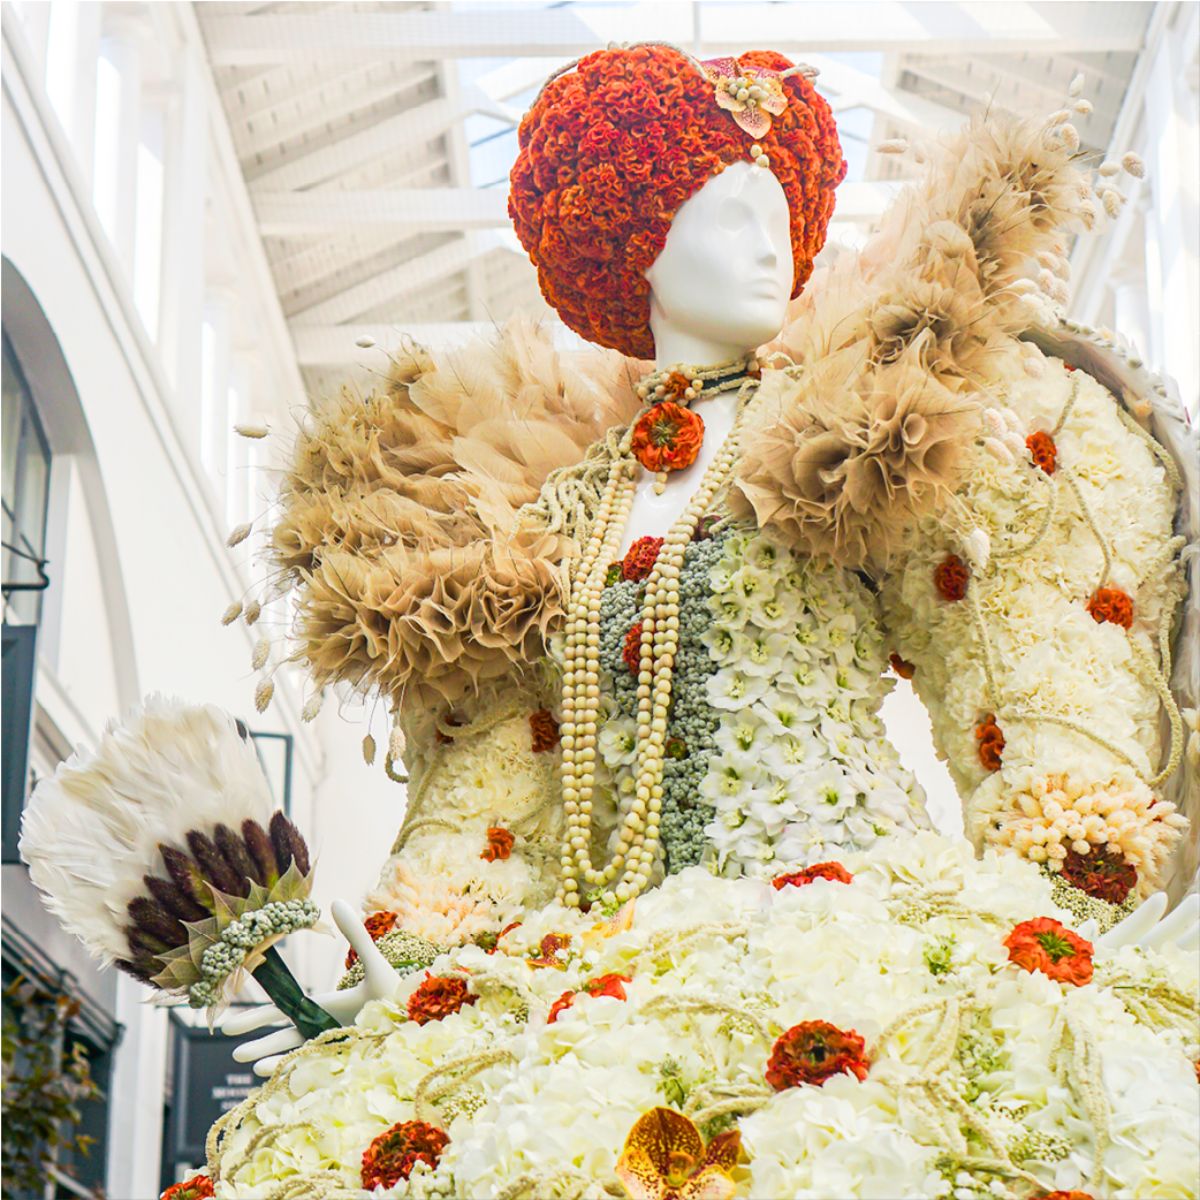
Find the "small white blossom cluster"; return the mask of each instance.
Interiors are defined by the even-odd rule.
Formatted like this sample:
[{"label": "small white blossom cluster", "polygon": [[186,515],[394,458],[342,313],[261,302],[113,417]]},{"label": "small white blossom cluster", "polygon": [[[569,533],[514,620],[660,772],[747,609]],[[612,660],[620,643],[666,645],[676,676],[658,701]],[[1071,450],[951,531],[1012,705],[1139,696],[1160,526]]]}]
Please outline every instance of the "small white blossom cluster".
[{"label": "small white blossom cluster", "polygon": [[[1163,656],[1159,633],[1180,600],[1179,541],[1173,533],[1176,496],[1169,474],[1153,447],[1100,382],[1027,345],[1038,372],[1008,381],[1004,424],[1041,440],[1040,449],[1054,448],[1050,469],[1038,464],[1034,446],[1021,456],[994,453],[982,437],[953,506],[926,521],[906,561],[884,588],[884,609],[895,648],[915,666],[914,686],[930,712],[935,740],[965,801],[967,832],[977,845],[1002,844],[1057,871],[1071,849],[1081,854],[1105,845],[1137,869],[1139,893],[1152,891],[1184,822],[1159,795],[1157,776],[1172,754],[1161,706]],[[1096,619],[1088,607],[1100,587],[1124,593],[1132,603],[1132,626]],[[969,574],[962,598],[946,598],[935,583],[936,572],[954,554]],[[980,738],[990,716],[1004,737],[998,770],[980,754]]]},{"label": "small white blossom cluster", "polygon": [[761,532],[740,532],[725,541],[722,557],[710,573],[710,627],[704,638],[717,669],[707,682],[709,703],[721,712],[714,754],[699,792],[717,810],[707,831],[720,872],[772,877],[788,866],[810,864],[845,850],[869,847],[881,835],[927,827],[921,791],[885,737],[879,709],[889,687],[883,643],[871,596],[853,575],[821,560],[802,558]]},{"label": "small white blossom cluster", "polygon": [[[1196,1011],[1200,956],[1177,949],[1095,951],[1095,980],[1080,987],[1010,963],[1003,941],[1016,924],[1037,917],[1071,920],[1053,905],[1049,880],[1013,854],[990,852],[977,862],[968,845],[922,832],[842,857],[852,882],[824,880],[777,890],[754,878],[722,879],[696,867],[672,876],[615,920],[599,922],[554,904],[505,936],[494,954],[466,945],[441,956],[428,969],[433,976],[457,973],[479,999],[445,1018],[421,1024],[406,1019],[408,996],[426,980],[424,971],[405,980],[394,1000],[369,1004],[346,1034],[306,1046],[233,1116],[210,1168],[222,1200],[266,1198],[284,1184],[356,1188],[364,1149],[393,1124],[420,1119],[443,1129],[450,1140],[438,1163],[382,1194],[409,1198],[498,1195],[524,1178],[528,1195],[604,1195],[629,1132],[644,1112],[666,1104],[688,1113],[707,1137],[723,1125],[740,1128],[745,1156],[734,1177],[738,1196],[804,1197],[987,1195],[998,1146],[1027,1176],[1008,1179],[1009,1196],[1025,1198],[1073,1188],[1110,1198],[1189,1195],[1200,1168],[1200,1090],[1195,1077],[1196,1022],[1169,1014]],[[774,1042],[785,1030],[816,1019],[862,1036],[869,1070],[862,1081],[848,1074],[774,1090],[763,1082]],[[611,972],[625,976],[624,997],[585,994],[583,984]],[[570,935],[557,967],[534,965],[549,934]],[[730,1094],[755,1101],[713,1123],[703,1111]],[[550,1007],[567,991],[574,1001],[549,1021]]]},{"label": "small white blossom cluster", "polygon": [[[411,834],[383,866],[377,885],[367,897],[366,911],[396,911],[399,927],[439,945],[457,945],[485,931],[497,931],[527,908],[544,903],[553,893],[553,871],[547,869],[559,836],[562,809],[558,802],[557,753],[532,753],[529,713],[538,707],[535,699],[521,700],[514,715],[438,746],[410,784],[411,808],[405,823]],[[509,858],[489,861],[482,857],[489,826],[505,827],[515,838]]]}]

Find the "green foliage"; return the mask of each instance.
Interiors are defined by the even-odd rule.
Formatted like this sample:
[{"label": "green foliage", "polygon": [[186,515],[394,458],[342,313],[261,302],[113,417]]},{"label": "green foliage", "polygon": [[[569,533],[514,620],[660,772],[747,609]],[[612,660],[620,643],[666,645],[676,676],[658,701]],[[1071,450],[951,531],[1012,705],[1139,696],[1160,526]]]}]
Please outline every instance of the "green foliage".
[{"label": "green foliage", "polygon": [[94,1139],[77,1131],[82,1119],[81,1105],[101,1094],[91,1075],[85,1048],[76,1042],[69,1053],[64,1050],[67,1025],[80,1008],[77,999],[46,991],[20,977],[3,992],[2,1067],[2,1153],[4,1168],[0,1191],[1,1200],[15,1200],[43,1194],[51,1165],[68,1154],[87,1153]]}]

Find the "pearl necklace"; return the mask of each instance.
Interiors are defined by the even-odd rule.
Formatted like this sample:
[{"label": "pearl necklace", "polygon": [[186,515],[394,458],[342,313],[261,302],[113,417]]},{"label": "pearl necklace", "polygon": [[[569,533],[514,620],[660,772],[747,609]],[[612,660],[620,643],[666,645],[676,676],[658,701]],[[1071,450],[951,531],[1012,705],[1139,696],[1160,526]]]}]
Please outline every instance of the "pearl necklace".
[{"label": "pearl necklace", "polygon": [[622,439],[571,589],[565,630],[560,769],[566,826],[561,855],[562,874],[556,898],[567,906],[578,907],[582,903],[581,884],[604,889],[605,901],[622,903],[643,891],[649,881],[658,850],[667,723],[675,656],[679,639],[679,577],[684,555],[695,528],[732,475],[738,455],[747,395],[758,380],[740,376],[739,411],[733,427],[685,510],[667,534],[645,585],[637,692],[636,785],[630,808],[622,821],[612,861],[599,870],[592,864],[590,850],[600,704],[600,609],[607,568],[615,558],[633,504],[639,468],[630,451],[632,428]]}]

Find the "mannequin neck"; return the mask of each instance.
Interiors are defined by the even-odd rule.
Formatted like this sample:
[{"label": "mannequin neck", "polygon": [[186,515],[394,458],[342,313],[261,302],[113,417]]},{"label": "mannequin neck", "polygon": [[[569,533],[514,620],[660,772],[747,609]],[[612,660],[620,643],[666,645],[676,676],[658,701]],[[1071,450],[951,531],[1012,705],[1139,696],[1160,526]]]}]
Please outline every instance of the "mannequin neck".
[{"label": "mannequin neck", "polygon": [[714,366],[751,354],[758,346],[746,346],[739,343],[706,338],[679,327],[657,309],[652,294],[650,324],[655,344],[655,365],[660,370],[678,363],[700,368]]}]

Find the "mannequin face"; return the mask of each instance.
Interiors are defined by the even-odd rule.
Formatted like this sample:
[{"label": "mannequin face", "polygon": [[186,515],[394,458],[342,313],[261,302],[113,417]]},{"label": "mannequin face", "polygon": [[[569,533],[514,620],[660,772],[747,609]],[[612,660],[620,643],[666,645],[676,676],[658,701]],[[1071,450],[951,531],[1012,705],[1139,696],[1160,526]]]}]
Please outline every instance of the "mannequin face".
[{"label": "mannequin face", "polygon": [[770,170],[739,161],[712,178],[687,200],[675,216],[662,251],[644,275],[651,286],[650,319],[659,366],[679,362],[708,366],[752,351],[775,336],[782,326],[793,283],[789,208],[784,190]]}]

